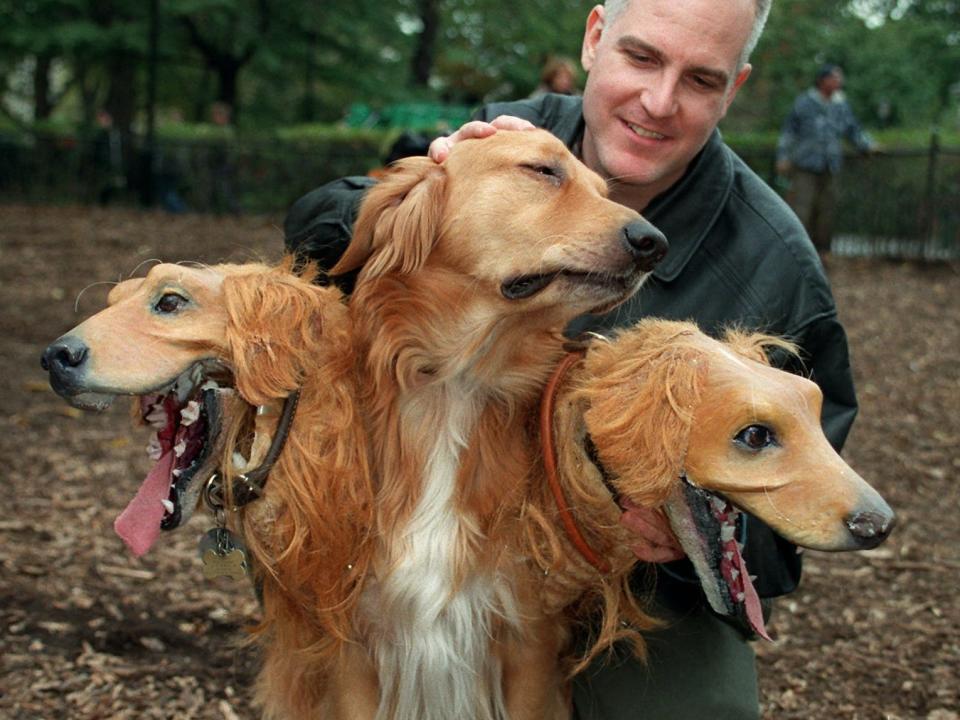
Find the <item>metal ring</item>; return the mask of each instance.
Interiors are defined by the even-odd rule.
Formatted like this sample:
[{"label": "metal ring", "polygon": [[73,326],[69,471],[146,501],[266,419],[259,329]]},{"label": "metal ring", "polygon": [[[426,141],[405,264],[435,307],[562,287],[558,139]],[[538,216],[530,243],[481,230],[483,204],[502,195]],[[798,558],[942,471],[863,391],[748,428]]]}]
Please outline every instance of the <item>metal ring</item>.
[{"label": "metal ring", "polygon": [[224,511],[224,505],[223,490],[219,473],[215,472],[209,479],[204,487],[203,496],[204,501],[208,508],[215,513]]}]

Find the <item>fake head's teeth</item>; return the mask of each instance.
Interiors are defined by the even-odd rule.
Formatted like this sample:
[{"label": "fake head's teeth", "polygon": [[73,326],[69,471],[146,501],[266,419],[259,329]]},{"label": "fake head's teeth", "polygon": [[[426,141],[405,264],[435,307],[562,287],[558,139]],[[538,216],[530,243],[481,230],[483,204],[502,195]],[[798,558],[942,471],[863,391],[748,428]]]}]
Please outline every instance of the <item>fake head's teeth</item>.
[{"label": "fake head's teeth", "polygon": [[168,514],[173,514],[175,510],[175,506],[173,502],[168,499],[162,499],[161,503]]},{"label": "fake head's teeth", "polygon": [[161,405],[155,405],[147,415],[145,419],[151,426],[157,429],[162,429],[166,426],[167,420],[167,414]]},{"label": "fake head's teeth", "polygon": [[186,440],[182,440],[173,447],[175,457],[177,458],[182,457],[186,450]]},{"label": "fake head's teeth", "polygon": [[146,450],[148,457],[153,460],[159,460],[162,455],[162,448],[158,438],[154,434],[149,441]]},{"label": "fake head's teeth", "polygon": [[182,408],[181,413],[181,425],[188,426],[196,422],[200,415],[200,404],[195,400],[190,400],[185,407]]},{"label": "fake head's teeth", "polygon": [[648,130],[638,125],[628,123],[628,125],[633,132],[642,137],[657,140],[663,140],[666,136],[660,133]]},{"label": "fake head's teeth", "polygon": [[731,524],[725,524],[721,526],[720,532],[720,536],[721,542],[728,542],[733,540],[735,535],[735,527]]}]

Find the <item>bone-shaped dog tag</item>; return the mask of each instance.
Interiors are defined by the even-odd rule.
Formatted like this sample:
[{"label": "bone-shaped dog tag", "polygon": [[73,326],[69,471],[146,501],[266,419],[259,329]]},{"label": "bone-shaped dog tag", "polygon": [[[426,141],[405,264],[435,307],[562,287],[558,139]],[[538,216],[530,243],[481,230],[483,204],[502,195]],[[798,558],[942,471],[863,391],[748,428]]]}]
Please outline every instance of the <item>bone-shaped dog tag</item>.
[{"label": "bone-shaped dog tag", "polygon": [[199,544],[199,550],[203,566],[203,574],[208,579],[212,579],[222,576],[228,576],[235,580],[241,580],[246,576],[249,569],[249,565],[245,548],[242,542],[226,528],[213,528],[204,535]]}]

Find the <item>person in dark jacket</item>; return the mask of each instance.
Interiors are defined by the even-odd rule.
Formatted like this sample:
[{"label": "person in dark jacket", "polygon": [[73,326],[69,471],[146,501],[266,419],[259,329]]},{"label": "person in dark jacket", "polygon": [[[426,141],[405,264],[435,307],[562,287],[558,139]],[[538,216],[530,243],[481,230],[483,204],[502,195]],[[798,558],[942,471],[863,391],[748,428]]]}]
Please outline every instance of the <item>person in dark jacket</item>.
[{"label": "person in dark jacket", "polygon": [[[725,145],[716,127],[751,70],[747,60],[766,19],[771,0],[611,0],[590,10],[581,59],[588,74],[583,98],[555,95],[482,107],[475,121],[431,145],[430,156],[442,162],[452,143],[504,130],[535,126],[549,129],[608,182],[612,198],[640,211],[669,237],[669,253],[634,299],[606,315],[579,318],[568,330],[572,338],[585,330],[614,330],[650,315],[695,320],[710,334],[732,325],[779,334],[799,344],[801,365],[790,368],[810,375],[824,391],[823,425],[834,447],[841,448],[857,411],[845,337],[822,265],[803,228],[786,204]],[[637,531],[636,553],[644,561],[656,563],[655,610],[670,622],[649,638],[649,664],[618,656],[601,660],[575,681],[574,702],[578,719],[644,718],[648,720],[743,720],[760,717],[756,670],[749,631],[715,615],[709,608],[690,567],[661,517],[653,512],[630,511],[623,522]],[[313,191],[295,203],[285,221],[286,248],[331,267],[345,248],[362,194],[374,181],[368,178],[345,178]],[[791,592],[800,580],[800,560],[795,548],[752,517],[746,525],[745,556],[760,596],[768,599]],[[349,291],[352,277],[337,277],[336,282]],[[636,581],[643,586],[651,573],[640,572]]]}]

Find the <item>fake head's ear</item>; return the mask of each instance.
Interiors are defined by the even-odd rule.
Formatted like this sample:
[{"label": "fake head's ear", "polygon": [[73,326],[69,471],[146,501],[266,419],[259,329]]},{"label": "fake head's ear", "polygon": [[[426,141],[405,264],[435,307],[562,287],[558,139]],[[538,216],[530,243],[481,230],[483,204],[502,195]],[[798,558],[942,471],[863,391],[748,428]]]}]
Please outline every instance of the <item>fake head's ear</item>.
[{"label": "fake head's ear", "polygon": [[443,212],[445,187],[445,172],[440,165],[425,157],[409,157],[401,160],[391,167],[383,180],[368,191],[361,205],[351,241],[344,255],[331,271],[334,276],[363,266],[361,277],[375,277],[393,271],[408,273],[422,266],[433,246]]},{"label": "fake head's ear", "polygon": [[250,404],[259,405],[284,397],[301,385],[305,369],[316,367],[330,343],[346,348],[349,338],[346,310],[340,291],[333,287],[321,287],[310,282],[310,278],[297,276],[285,266],[248,274],[228,275],[223,281],[223,296],[227,313],[226,344],[227,359],[233,370],[238,391]]},{"label": "fake head's ear", "polygon": [[693,415],[699,403],[700,391],[707,369],[706,360],[692,342],[689,324],[659,322],[645,323],[623,333],[614,342],[592,345],[586,358],[585,375],[578,393],[586,407],[584,420],[601,462],[614,477],[613,483],[622,494],[638,505],[652,507],[663,504],[682,470]]},{"label": "fake head's ear", "polygon": [[798,347],[793,343],[783,338],[761,333],[754,333],[736,328],[729,328],[724,333],[723,342],[738,354],[760,363],[782,367],[798,365],[800,361]]}]

